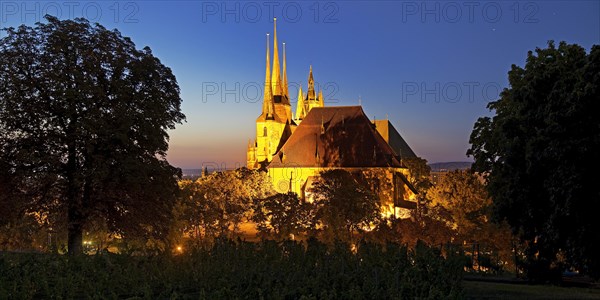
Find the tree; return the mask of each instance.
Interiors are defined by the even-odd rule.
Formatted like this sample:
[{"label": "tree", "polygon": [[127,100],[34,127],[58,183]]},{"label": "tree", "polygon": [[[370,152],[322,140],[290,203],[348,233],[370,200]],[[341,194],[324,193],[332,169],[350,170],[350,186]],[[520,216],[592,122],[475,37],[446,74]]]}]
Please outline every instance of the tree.
[{"label": "tree", "polygon": [[431,183],[430,176],[431,168],[427,164],[427,160],[419,157],[412,158],[404,158],[402,161],[410,171],[409,181],[415,188],[424,199],[424,195],[432,185]]},{"label": "tree", "polygon": [[283,240],[288,238],[292,235],[299,235],[306,232],[314,227],[314,205],[309,202],[301,201],[296,194],[291,192],[284,194],[280,193],[270,196],[265,199],[255,199],[253,211],[252,221],[256,222],[259,232],[264,234],[273,236],[276,240]]},{"label": "tree", "polygon": [[241,224],[249,219],[254,202],[267,198],[274,193],[266,172],[243,168],[231,171],[217,172],[202,177],[195,181],[181,181],[182,196],[177,207],[178,212],[176,218],[183,220],[182,229],[198,239],[202,236],[209,238],[226,235],[232,231],[237,233]]},{"label": "tree", "polygon": [[503,222],[498,224],[491,222],[491,209],[492,203],[481,177],[468,170],[455,170],[444,174],[436,185],[431,188],[429,194],[431,199],[431,203],[435,208],[443,211],[442,217],[437,219],[445,223],[456,232],[455,243],[461,244],[467,243],[477,247],[477,259],[480,264],[481,253],[492,253],[496,256],[501,257],[502,262],[513,261],[512,248],[512,237],[507,224]]},{"label": "tree", "polygon": [[361,232],[365,229],[370,227],[378,222],[380,218],[380,206],[379,199],[370,189],[368,183],[362,182],[360,174],[354,175],[347,171],[339,169],[334,169],[321,172],[320,177],[309,190],[309,193],[313,195],[315,204],[317,205],[316,217],[323,226],[326,235],[334,239],[352,241],[352,237],[355,232]]},{"label": "tree", "polygon": [[482,117],[477,120],[470,138],[471,147],[467,154],[475,157],[474,170],[486,174],[488,191],[492,198],[495,215],[498,220],[506,220],[513,230],[526,245],[527,270],[531,279],[542,279],[550,274],[559,275],[561,268],[571,266],[596,276],[600,276],[600,235],[596,232],[600,225],[596,210],[600,193],[595,179],[600,165],[600,120],[594,113],[597,101],[600,97],[600,46],[593,46],[589,54],[582,47],[561,42],[557,48],[553,42],[549,42],[547,49],[536,49],[535,54],[530,51],[524,68],[513,65],[508,75],[510,88],[504,89],[499,100],[489,103],[488,108],[496,112],[493,117]]},{"label": "tree", "polygon": [[20,203],[26,212],[42,212],[50,203],[58,203],[59,209],[50,213],[63,215],[68,224],[68,250],[70,254],[82,253],[82,234],[92,219],[106,222],[108,228],[124,237],[162,238],[167,230],[171,209],[178,191],[176,179],[182,171],[169,165],[165,158],[168,147],[168,131],[186,119],[180,110],[181,101],[178,84],[171,70],[154,57],[150,49],[137,50],[133,42],[116,30],[110,31],[98,24],[92,26],[86,19],[62,20],[46,15],[47,23],[37,23],[35,27],[23,26],[5,29],[7,36],[0,40],[0,160],[8,165],[14,194],[26,195],[27,203]]},{"label": "tree", "polygon": [[491,201],[488,196],[484,185],[476,175],[467,170],[455,170],[447,173],[442,177],[439,183],[430,189],[430,194],[432,205],[441,207],[449,213],[451,225],[457,232],[460,238],[467,241],[475,239],[477,232],[481,231],[488,220],[488,210],[491,205]]},{"label": "tree", "polygon": [[[406,158],[402,160],[403,162],[410,171],[410,176],[408,176],[409,182],[414,186],[417,191],[416,199],[417,201],[417,209],[412,214],[417,219],[423,218],[424,214],[432,213],[428,210],[431,205],[428,193],[432,185],[430,177],[431,169],[426,160],[419,157],[412,158]],[[433,227],[437,229],[437,226]]]}]

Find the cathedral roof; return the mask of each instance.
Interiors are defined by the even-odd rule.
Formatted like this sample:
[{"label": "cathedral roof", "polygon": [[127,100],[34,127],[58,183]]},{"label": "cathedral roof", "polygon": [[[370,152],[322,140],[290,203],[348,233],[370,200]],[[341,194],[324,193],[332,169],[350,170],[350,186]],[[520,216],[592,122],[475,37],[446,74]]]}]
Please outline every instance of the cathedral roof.
[{"label": "cathedral roof", "polygon": [[318,107],[312,108],[304,119],[274,157],[269,167],[282,167],[286,166],[303,167],[402,167],[399,158],[391,147],[377,131],[360,106],[340,106],[336,107]]},{"label": "cathedral roof", "polygon": [[413,158],[417,157],[413,150],[412,150],[408,144],[402,137],[392,124],[387,120],[375,120],[374,123],[378,132],[385,139],[395,152],[399,156],[403,158]]}]

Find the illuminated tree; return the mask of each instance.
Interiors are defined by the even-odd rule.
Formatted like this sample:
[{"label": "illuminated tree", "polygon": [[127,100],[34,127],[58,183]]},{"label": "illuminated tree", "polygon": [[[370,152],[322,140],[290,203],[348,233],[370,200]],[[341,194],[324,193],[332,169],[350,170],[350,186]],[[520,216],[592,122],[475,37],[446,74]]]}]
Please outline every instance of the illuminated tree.
[{"label": "illuminated tree", "polygon": [[[492,252],[498,254],[504,262],[513,261],[511,252],[513,248],[510,230],[505,222],[497,224],[491,221],[491,213],[492,203],[481,177],[466,170],[456,170],[447,173],[442,176],[437,184],[430,189],[429,195],[432,205],[437,209],[444,212],[440,214],[445,217],[437,219],[443,222],[456,233],[454,243],[459,244],[467,243],[477,247],[477,252]],[[478,260],[481,255],[477,254]]]},{"label": "illuminated tree", "polygon": [[7,172],[11,179],[12,193],[26,197],[11,196],[7,201],[27,200],[17,205],[25,212],[40,212],[57,200],[60,208],[50,213],[63,214],[67,221],[69,254],[82,253],[83,232],[93,219],[105,222],[110,231],[118,233],[124,237],[163,238],[168,228],[172,207],[178,191],[176,180],[181,171],[169,165],[165,158],[168,147],[168,132],[185,119],[180,110],[181,99],[177,82],[170,69],[162,64],[147,47],[142,50],[136,49],[134,43],[115,30],[110,31],[97,24],[92,26],[84,19],[62,21],[47,15],[47,23],[39,23],[34,27],[23,26],[5,29],[7,36],[0,40],[0,162],[7,165]]},{"label": "illuminated tree", "polygon": [[252,220],[256,222],[259,232],[273,237],[278,240],[288,239],[292,235],[297,236],[305,233],[309,230],[314,228],[314,205],[309,202],[301,201],[295,193],[289,193],[283,194],[279,193],[263,199],[256,199],[254,205]]},{"label": "illuminated tree", "polygon": [[196,181],[181,181],[182,196],[178,208],[178,219],[184,220],[182,226],[184,230],[199,238],[204,236],[209,238],[238,233],[240,224],[247,221],[251,215],[253,202],[263,199],[273,194],[273,190],[267,174],[261,171],[243,168],[232,171],[216,172],[200,178]]},{"label": "illuminated tree", "polygon": [[379,198],[371,190],[367,182],[360,180],[362,176],[356,176],[344,170],[337,169],[322,172],[318,180],[314,183],[309,192],[314,196],[314,201],[317,206],[316,216],[323,227],[324,234],[328,240],[332,240],[337,239],[347,241],[353,241],[353,233],[359,233],[375,225],[380,219],[380,207]]},{"label": "illuminated tree", "polygon": [[410,175],[408,178],[409,182],[416,188],[419,193],[419,195],[423,194],[423,196],[432,185],[431,183],[430,176],[431,168],[427,164],[427,160],[419,157],[412,158],[403,158],[402,161],[405,166],[410,170]]},{"label": "illuminated tree", "polygon": [[468,240],[472,240],[488,221],[488,211],[491,205],[491,201],[483,184],[476,175],[464,170],[456,170],[444,174],[439,183],[431,188],[429,193],[431,200],[433,206],[439,206],[449,213],[449,218],[450,224],[457,232],[462,239]]}]

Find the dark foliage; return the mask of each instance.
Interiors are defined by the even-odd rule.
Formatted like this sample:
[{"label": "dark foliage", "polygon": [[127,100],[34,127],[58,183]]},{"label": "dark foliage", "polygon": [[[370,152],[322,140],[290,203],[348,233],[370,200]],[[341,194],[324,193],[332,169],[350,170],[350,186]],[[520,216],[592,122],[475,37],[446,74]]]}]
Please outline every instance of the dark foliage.
[{"label": "dark foliage", "polygon": [[461,279],[462,275],[460,261],[455,257],[443,258],[438,250],[419,244],[412,250],[393,244],[383,245],[360,243],[356,253],[351,252],[346,244],[337,244],[330,248],[311,238],[305,245],[293,241],[252,243],[217,240],[212,248],[190,250],[179,256],[153,256],[101,255],[71,258],[63,256],[31,254],[0,254],[0,298],[30,299],[35,298],[83,298],[224,299],[453,299],[462,297]]},{"label": "dark foliage", "polygon": [[471,149],[467,152],[476,159],[472,169],[487,175],[488,190],[493,200],[494,211],[498,220],[505,220],[526,245],[525,266],[531,279],[540,280],[555,279],[564,268],[571,267],[598,277],[600,273],[600,219],[597,215],[600,191],[597,186],[597,173],[600,168],[600,120],[595,113],[596,102],[600,99],[600,46],[593,46],[589,54],[582,47],[561,42],[557,48],[551,41],[546,49],[536,49],[535,53],[530,51],[524,68],[513,65],[509,75],[510,88],[503,90],[500,99],[487,106],[496,113],[494,117],[482,117],[476,122],[470,139]]},{"label": "dark foliage", "polygon": [[105,223],[110,230],[123,236],[160,237],[166,233],[173,201],[178,190],[176,179],[181,171],[169,165],[165,158],[168,147],[168,131],[185,119],[180,110],[179,88],[173,73],[154,56],[150,49],[137,50],[132,41],[115,30],[110,31],[97,24],[93,26],[83,19],[61,21],[48,15],[46,23],[37,23],[35,27],[6,28],[7,37],[0,39],[0,164],[6,174],[0,174],[0,180],[8,174],[11,197],[3,199],[1,206],[22,213],[48,213],[62,216],[68,222],[69,253],[82,253],[82,233],[92,220]]}]

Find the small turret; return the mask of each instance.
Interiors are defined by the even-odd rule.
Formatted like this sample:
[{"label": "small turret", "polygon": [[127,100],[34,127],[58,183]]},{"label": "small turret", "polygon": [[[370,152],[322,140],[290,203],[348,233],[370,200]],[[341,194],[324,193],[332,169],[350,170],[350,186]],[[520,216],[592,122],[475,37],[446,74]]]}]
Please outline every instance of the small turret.
[{"label": "small turret", "polygon": [[324,107],[324,100],[322,90],[320,90],[318,96],[318,107]]},{"label": "small turret", "polygon": [[306,115],[306,108],[305,104],[302,90],[301,85],[298,90],[297,106],[296,111],[296,120],[303,120]]}]

